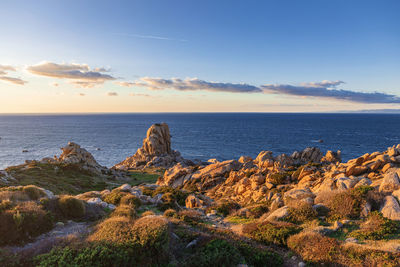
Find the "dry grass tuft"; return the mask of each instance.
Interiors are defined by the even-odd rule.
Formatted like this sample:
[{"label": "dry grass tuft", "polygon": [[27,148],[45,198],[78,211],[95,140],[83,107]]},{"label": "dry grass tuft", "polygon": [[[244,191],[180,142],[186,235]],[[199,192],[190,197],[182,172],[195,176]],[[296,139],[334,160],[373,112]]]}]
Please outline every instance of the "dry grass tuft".
[{"label": "dry grass tuft", "polygon": [[331,262],[333,258],[339,251],[339,244],[336,239],[324,236],[318,233],[312,232],[303,232],[292,236],[288,238],[287,243],[288,247],[293,250],[301,256],[304,260],[314,262],[314,263]]}]

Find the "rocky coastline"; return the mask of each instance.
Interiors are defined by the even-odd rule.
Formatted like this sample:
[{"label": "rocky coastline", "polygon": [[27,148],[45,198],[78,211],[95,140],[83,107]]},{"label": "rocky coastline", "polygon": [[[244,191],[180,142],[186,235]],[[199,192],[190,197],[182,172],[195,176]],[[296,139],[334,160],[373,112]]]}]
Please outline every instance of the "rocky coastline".
[{"label": "rocky coastline", "polygon": [[[62,148],[62,155],[10,167],[0,172],[0,220],[9,223],[0,225],[1,252],[0,263],[18,259],[21,263],[34,266],[38,259],[49,259],[52,246],[45,246],[45,242],[58,244],[61,250],[70,245],[67,236],[74,236],[74,242],[93,245],[93,240],[104,242],[118,243],[117,237],[112,239],[102,234],[108,224],[131,229],[142,229],[144,221],[148,221],[146,228],[153,224],[159,226],[165,238],[158,240],[168,247],[156,261],[149,256],[140,259],[143,266],[169,263],[178,266],[193,266],[194,258],[215,240],[222,240],[240,255],[239,259],[230,263],[252,266],[304,266],[308,263],[350,266],[363,266],[400,265],[400,144],[390,147],[385,151],[367,153],[343,163],[339,151],[328,151],[324,153],[315,147],[276,156],[270,151],[261,151],[255,159],[244,155],[239,158],[220,162],[214,159],[204,162],[194,162],[183,158],[179,152],[172,149],[168,124],[163,123],[151,125],[141,147],[134,154],[111,168],[101,166],[87,150],[72,142]],[[30,214],[26,207],[28,202],[37,211],[51,213],[53,219],[47,228],[30,230],[25,233],[21,228],[27,222],[15,220],[22,213]],[[270,254],[262,259],[274,261],[264,265],[253,261],[258,255],[247,255],[238,244],[238,240]],[[136,237],[135,245],[143,249],[144,237]],[[66,185],[52,190],[51,184],[62,180]],[[67,207],[73,211],[63,211],[63,203],[67,202],[65,194],[71,194]],[[65,223],[66,235],[49,231],[56,226],[61,232]],[[70,233],[75,221],[79,224],[79,231]],[[132,234],[130,230],[118,238],[128,238]],[[24,262],[20,255],[30,255]],[[75,215],[75,211],[80,209],[82,214]],[[40,245],[40,253],[33,252]],[[185,236],[178,235],[183,231]]]}]

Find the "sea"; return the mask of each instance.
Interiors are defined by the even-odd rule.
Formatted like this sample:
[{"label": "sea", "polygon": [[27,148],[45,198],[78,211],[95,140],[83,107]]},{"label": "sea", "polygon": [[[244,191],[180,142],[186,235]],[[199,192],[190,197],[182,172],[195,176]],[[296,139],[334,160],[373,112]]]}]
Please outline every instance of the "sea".
[{"label": "sea", "polygon": [[180,151],[184,158],[203,160],[214,158],[220,160],[237,159],[242,155],[256,157],[260,151],[269,150],[276,155],[283,153],[290,154],[294,151],[299,151],[307,147],[319,147],[322,151],[333,150],[341,150],[343,161],[374,151],[384,151],[390,146],[400,143],[400,114],[360,114],[272,113],[130,113],[125,114],[33,115],[0,115],[0,169],[23,163],[27,160],[39,159],[61,154],[60,149],[70,141],[76,142],[93,154],[100,164],[110,167],[130,156],[141,146],[147,130],[152,124],[164,122],[169,125],[172,137],[172,149]]}]

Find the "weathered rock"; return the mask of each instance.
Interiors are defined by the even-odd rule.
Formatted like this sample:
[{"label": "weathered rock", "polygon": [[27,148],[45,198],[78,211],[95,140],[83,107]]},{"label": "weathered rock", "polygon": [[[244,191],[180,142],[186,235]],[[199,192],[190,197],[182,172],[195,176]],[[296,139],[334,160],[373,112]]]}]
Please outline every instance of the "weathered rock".
[{"label": "weathered rock", "polygon": [[291,156],[296,164],[304,164],[310,162],[320,162],[323,156],[323,155],[319,148],[315,147],[309,147],[300,152],[294,152]]},{"label": "weathered rock", "polygon": [[271,151],[261,151],[258,155],[254,161],[260,169],[266,168],[274,166],[274,159]]},{"label": "weathered rock", "polygon": [[384,204],[380,211],[382,211],[381,212],[383,216],[392,220],[400,220],[400,206],[397,200],[392,196],[386,196]]},{"label": "weathered rock", "polygon": [[400,188],[400,183],[399,178],[396,172],[394,171],[389,172],[385,173],[384,177],[380,185],[379,190],[379,191],[384,192],[392,192]]},{"label": "weathered rock", "polygon": [[184,184],[184,182],[190,179],[191,175],[193,171],[193,168],[186,166],[185,166],[180,163],[179,163],[165,171],[164,175],[157,180],[157,185],[164,186],[170,186],[174,188],[175,188]]},{"label": "weathered rock", "polygon": [[269,214],[265,220],[268,221],[280,220],[286,218],[289,214],[289,208],[286,206],[284,206],[274,211],[270,214]]},{"label": "weathered rock", "polygon": [[225,161],[209,165],[203,168],[192,174],[192,179],[206,178],[211,177],[222,177],[229,172],[238,170],[240,167],[240,163],[235,160],[229,160]]},{"label": "weathered rock", "polygon": [[341,162],[341,151],[339,150],[336,152],[334,152],[330,150],[328,150],[325,155],[326,156],[322,157],[321,162],[332,163]]},{"label": "weathered rock", "polygon": [[105,173],[109,170],[107,168],[100,165],[94,158],[91,153],[89,153],[86,149],[82,148],[77,144],[73,142],[69,142],[68,145],[60,149],[64,152],[57,158],[56,156],[54,159],[56,162],[68,164],[73,164],[77,165],[86,170],[99,174]]},{"label": "weathered rock", "polygon": [[242,163],[246,163],[252,161],[254,160],[249,156],[241,156],[238,161],[238,162],[244,164]]},{"label": "weathered rock", "polygon": [[173,151],[171,148],[171,139],[168,125],[165,123],[160,124],[154,124],[148,129],[146,138],[143,141],[143,146],[137,150],[133,156],[127,158],[123,161],[114,166],[114,168],[119,169],[141,169],[147,167],[158,167],[169,168],[178,163],[186,164],[190,162],[183,159],[178,151]]},{"label": "weathered rock", "polygon": [[[285,205],[289,205],[291,203],[299,203],[301,200],[310,198],[312,202],[314,200],[312,200],[315,196],[308,188],[306,189],[299,189],[295,188],[285,192],[284,197],[284,201]],[[309,202],[309,200],[306,201]]]},{"label": "weathered rock", "polygon": [[186,198],[185,203],[186,208],[190,208],[191,209],[195,208],[199,208],[203,207],[203,200],[200,199],[195,196],[196,195],[191,194]]}]

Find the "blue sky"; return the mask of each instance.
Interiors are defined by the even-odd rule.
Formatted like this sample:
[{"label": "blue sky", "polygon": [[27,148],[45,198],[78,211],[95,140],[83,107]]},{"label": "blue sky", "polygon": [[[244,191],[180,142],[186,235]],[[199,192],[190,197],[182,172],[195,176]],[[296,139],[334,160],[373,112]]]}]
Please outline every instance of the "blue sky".
[{"label": "blue sky", "polygon": [[[394,1],[233,1],[81,1],[15,1],[3,0],[0,9],[0,22],[2,26],[0,44],[0,66],[15,66],[16,71],[7,71],[8,76],[17,77],[26,82],[23,86],[10,83],[0,83],[0,97],[9,100],[10,105],[0,108],[0,112],[120,112],[161,111],[319,111],[398,107],[400,91],[400,1]],[[71,77],[36,74],[26,69],[44,62],[59,64],[87,64],[91,71],[103,67],[109,71],[102,73],[112,76],[114,80],[103,80],[91,88],[80,88],[69,83]],[[140,82],[142,77],[162,78],[169,81],[173,78],[197,78],[202,81],[237,84],[244,83],[253,86],[278,85],[271,94],[271,87],[264,93],[236,93],[200,88],[186,82],[179,84],[181,91],[175,86],[165,87],[145,86]],[[332,97],[331,90],[342,90],[369,93],[378,92],[395,97],[369,101],[370,94],[362,96],[363,102],[349,98]],[[318,86],[319,92],[314,96],[306,90],[317,87],[309,84],[324,81],[345,81],[330,87]],[[131,87],[118,86],[117,82],[132,82]],[[54,105],[62,99],[74,105]],[[287,90],[287,85],[294,86],[296,91]],[[31,100],[21,101],[22,97]],[[378,99],[373,94],[371,99]]]}]

